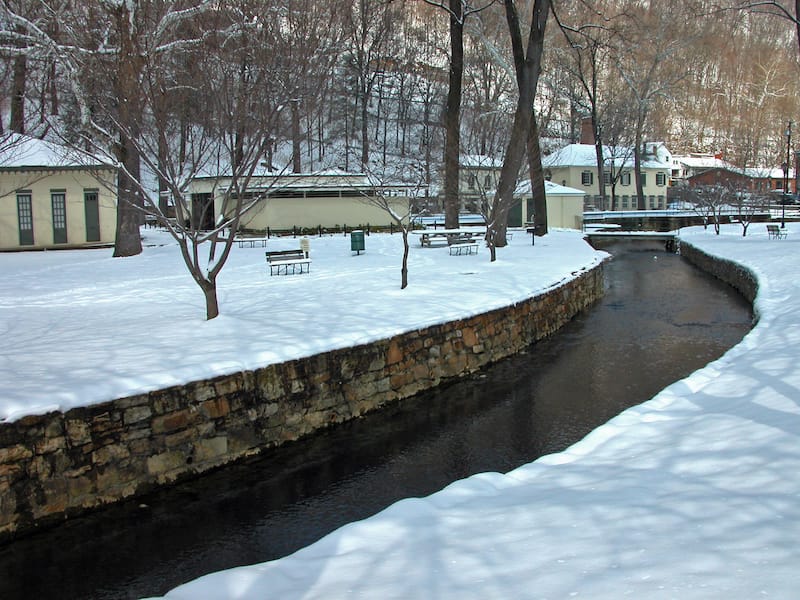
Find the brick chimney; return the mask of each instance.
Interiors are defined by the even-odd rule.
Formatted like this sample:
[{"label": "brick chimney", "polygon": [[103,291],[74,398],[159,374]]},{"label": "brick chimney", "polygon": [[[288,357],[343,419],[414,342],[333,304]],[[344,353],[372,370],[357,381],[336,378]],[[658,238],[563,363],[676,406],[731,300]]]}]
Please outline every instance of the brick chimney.
[{"label": "brick chimney", "polygon": [[581,120],[581,128],[579,144],[585,144],[594,145],[595,141],[591,118],[589,117],[583,117]]}]

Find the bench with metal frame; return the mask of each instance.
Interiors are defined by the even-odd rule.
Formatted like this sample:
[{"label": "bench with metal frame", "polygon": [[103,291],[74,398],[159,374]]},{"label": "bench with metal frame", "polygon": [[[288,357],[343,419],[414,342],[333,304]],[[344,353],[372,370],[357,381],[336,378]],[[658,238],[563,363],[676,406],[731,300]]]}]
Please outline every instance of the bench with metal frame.
[{"label": "bench with metal frame", "polygon": [[781,230],[778,225],[768,224],[766,226],[768,233],[769,239],[782,239],[786,238],[788,234],[785,230]]},{"label": "bench with metal frame", "polygon": [[270,269],[270,275],[290,274],[310,272],[310,268],[311,260],[306,252],[300,248],[295,250],[288,250],[268,251],[265,253],[266,259]]}]

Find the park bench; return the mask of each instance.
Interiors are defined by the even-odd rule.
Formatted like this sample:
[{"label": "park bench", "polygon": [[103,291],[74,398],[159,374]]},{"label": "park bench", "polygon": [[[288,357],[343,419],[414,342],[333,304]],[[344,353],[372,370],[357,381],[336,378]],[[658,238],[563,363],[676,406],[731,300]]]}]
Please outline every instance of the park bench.
[{"label": "park bench", "polygon": [[306,251],[299,249],[294,250],[288,250],[268,251],[265,253],[267,262],[270,269],[270,275],[281,274],[298,273],[309,272],[311,260]]},{"label": "park bench", "polygon": [[787,232],[780,229],[778,225],[772,225],[768,224],[766,226],[768,233],[769,239],[782,239],[787,237]]},{"label": "park bench", "polygon": [[242,238],[235,238],[235,242],[237,243],[240,248],[247,246],[252,248],[258,246],[262,247],[266,247],[268,239],[266,238],[252,238],[244,237]]}]

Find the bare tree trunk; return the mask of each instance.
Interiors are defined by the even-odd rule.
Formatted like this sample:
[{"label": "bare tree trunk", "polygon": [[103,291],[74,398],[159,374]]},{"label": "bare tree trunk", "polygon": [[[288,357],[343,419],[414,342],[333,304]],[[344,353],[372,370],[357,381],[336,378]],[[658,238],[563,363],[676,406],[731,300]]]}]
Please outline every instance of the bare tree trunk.
[{"label": "bare tree trunk", "polygon": [[[158,190],[159,195],[158,202],[159,211],[160,211],[162,215],[167,216],[168,202],[167,200],[168,186],[167,182],[163,176],[159,175],[158,180],[159,185]],[[164,136],[160,135],[158,137],[158,164],[162,172],[164,172],[167,162],[167,154],[168,150]]]},{"label": "bare tree trunk", "polygon": [[408,285],[408,262],[409,250],[408,231],[401,226],[401,230],[402,234],[404,247],[401,270],[401,289],[405,289]]},{"label": "bare tree trunk", "polygon": [[634,174],[636,181],[636,188],[638,199],[637,206],[639,210],[645,210],[646,206],[642,179],[641,158],[643,131],[643,119],[640,108],[636,123],[634,147]]},{"label": "bare tree trunk", "polygon": [[513,124],[493,203],[491,222],[487,229],[487,239],[491,252],[491,260],[495,259],[494,248],[506,246],[507,215],[513,202],[513,195],[531,131],[531,122],[533,114],[533,104],[541,67],[541,60],[544,48],[544,36],[550,4],[548,0],[535,0],[534,4],[527,49],[523,48],[519,18],[514,0],[505,0],[506,15],[511,39],[519,93]]},{"label": "bare tree trunk", "polygon": [[[142,248],[139,228],[142,217],[140,210],[142,203],[135,181],[139,181],[139,159],[137,149],[123,140],[117,146],[116,156],[123,166],[118,173],[118,190],[116,237],[113,257],[125,257],[141,254]],[[132,178],[127,174],[131,172]]]},{"label": "bare tree trunk", "polygon": [[444,194],[445,228],[457,228],[459,223],[459,168],[460,146],[460,114],[464,61],[463,38],[463,20],[464,16],[462,0],[450,0],[449,4],[450,12],[450,45],[451,49],[448,92],[445,119],[445,146],[444,167],[445,171]]},{"label": "bare tree trunk", "polygon": [[11,102],[10,128],[14,133],[25,134],[25,99],[27,79],[27,59],[23,54],[14,58],[13,71],[13,86]]},{"label": "bare tree trunk", "polygon": [[544,236],[548,231],[548,221],[544,175],[541,160],[541,154],[538,125],[536,115],[532,113],[527,146],[532,197],[534,205],[534,217],[535,235]]},{"label": "bare tree trunk", "polygon": [[140,180],[140,156],[135,141],[138,137],[141,118],[139,91],[139,79],[141,71],[141,62],[131,29],[131,16],[126,6],[120,6],[115,14],[117,31],[120,39],[120,49],[118,55],[115,96],[119,100],[118,116],[121,132],[115,151],[122,166],[118,178],[118,197],[116,238],[113,256],[118,257],[132,256],[141,253],[142,249],[139,227],[142,221],[142,201],[135,182]]},{"label": "bare tree trunk", "polygon": [[[604,161],[603,140],[600,134],[597,122],[597,109],[593,103],[591,111],[591,121],[593,132],[596,159],[597,163],[597,171],[598,183],[601,199],[601,210],[607,210],[607,196],[605,187],[604,170]],[[613,199],[612,204],[611,210],[613,210]]]},{"label": "bare tree trunk", "polygon": [[216,318],[219,314],[219,307],[217,295],[216,284],[214,280],[209,281],[209,280],[204,279],[199,282],[204,294],[206,305],[206,319],[209,320]]},{"label": "bare tree trunk", "polygon": [[361,155],[361,164],[363,168],[369,164],[369,155],[370,147],[369,142],[368,119],[368,93],[362,89],[361,98],[361,140],[362,144]]},{"label": "bare tree trunk", "polygon": [[295,98],[291,100],[292,150],[293,173],[299,173],[302,171],[301,156],[300,129],[299,98]]}]

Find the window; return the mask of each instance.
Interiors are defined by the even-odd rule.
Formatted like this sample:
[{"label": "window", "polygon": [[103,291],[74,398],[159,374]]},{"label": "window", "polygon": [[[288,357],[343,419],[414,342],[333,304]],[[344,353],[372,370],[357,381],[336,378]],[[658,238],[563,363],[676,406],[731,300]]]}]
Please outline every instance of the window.
[{"label": "window", "polygon": [[605,185],[611,185],[612,181],[612,177],[610,172],[608,171],[604,171],[603,174],[603,180]]},{"label": "window", "polygon": [[647,183],[646,173],[641,173],[640,177],[640,181],[643,188],[644,187],[648,184]]},{"label": "window", "polygon": [[593,173],[590,171],[583,171],[581,174],[581,182],[583,186],[589,186],[593,184]]},{"label": "window", "polygon": [[649,205],[650,209],[655,209],[655,196],[651,195],[649,197]]},{"label": "window", "polygon": [[656,172],[656,185],[659,186],[665,186],[666,184],[666,174],[662,172],[658,172],[657,174]]},{"label": "window", "polygon": [[620,181],[621,185],[625,186],[629,186],[631,183],[631,174],[628,170],[628,172],[623,172],[620,177]]},{"label": "window", "polygon": [[470,190],[474,190],[476,186],[476,178],[475,174],[469,174],[468,179],[468,187]]},{"label": "window", "polygon": [[19,239],[20,245],[34,245],[34,239],[32,205],[32,197],[30,192],[20,192],[17,196],[18,222],[19,224]]},{"label": "window", "polygon": [[627,195],[623,195],[622,198],[622,208],[625,209],[629,208],[629,196]]},{"label": "window", "polygon": [[491,175],[487,174],[484,179],[484,188],[488,190],[489,189],[491,189],[492,185],[492,180]]},{"label": "window", "polygon": [[67,238],[66,207],[65,196],[65,192],[61,191],[55,191],[51,193],[53,237],[54,243],[67,243]]}]

